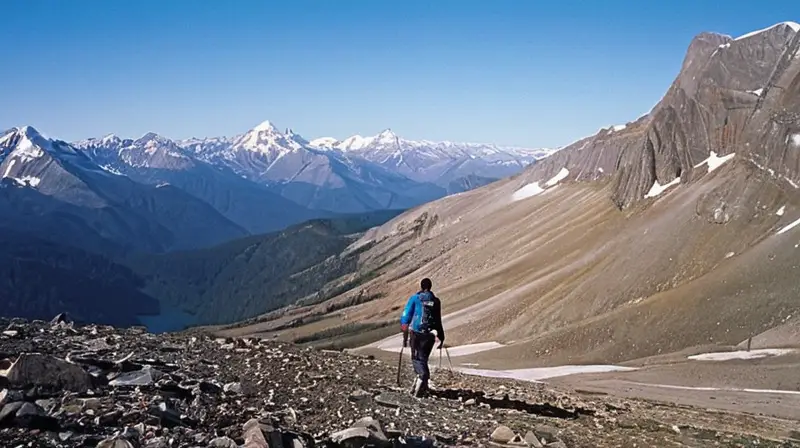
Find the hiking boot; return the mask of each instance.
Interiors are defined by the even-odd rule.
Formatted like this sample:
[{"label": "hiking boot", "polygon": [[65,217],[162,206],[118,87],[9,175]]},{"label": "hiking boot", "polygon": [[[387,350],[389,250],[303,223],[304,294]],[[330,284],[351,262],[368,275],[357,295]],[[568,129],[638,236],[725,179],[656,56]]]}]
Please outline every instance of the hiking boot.
[{"label": "hiking boot", "polygon": [[423,383],[418,377],[414,384],[414,388],[412,394],[414,396],[418,398],[422,398],[429,395],[429,390],[427,384]]},{"label": "hiking boot", "polygon": [[419,389],[421,385],[421,381],[419,377],[415,378],[411,388],[410,393],[413,396],[417,396]]}]

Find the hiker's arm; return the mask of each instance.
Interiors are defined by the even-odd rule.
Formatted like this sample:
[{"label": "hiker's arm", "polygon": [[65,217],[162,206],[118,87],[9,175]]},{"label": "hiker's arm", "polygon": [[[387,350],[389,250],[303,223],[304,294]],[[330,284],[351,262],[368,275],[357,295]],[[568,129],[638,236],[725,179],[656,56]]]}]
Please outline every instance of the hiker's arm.
[{"label": "hiker's arm", "polygon": [[441,313],[441,301],[437,300],[434,307],[434,319],[437,326],[436,330],[438,338],[440,341],[440,346],[442,346],[444,342],[445,338],[445,334],[443,326],[442,318]]},{"label": "hiker's arm", "polygon": [[400,319],[401,327],[402,331],[406,332],[413,316],[415,309],[415,303],[414,296],[411,296],[408,300],[406,304],[403,312]]}]

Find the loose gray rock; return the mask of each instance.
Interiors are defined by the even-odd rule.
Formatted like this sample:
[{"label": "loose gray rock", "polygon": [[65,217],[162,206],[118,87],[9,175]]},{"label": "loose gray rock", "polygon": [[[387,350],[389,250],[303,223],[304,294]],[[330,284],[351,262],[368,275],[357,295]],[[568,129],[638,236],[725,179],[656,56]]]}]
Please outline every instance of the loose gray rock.
[{"label": "loose gray rock", "polygon": [[14,402],[4,405],[0,411],[0,423],[4,423],[3,422],[14,417],[19,409],[26,403],[22,402]]},{"label": "loose gray rock", "polygon": [[525,436],[524,440],[525,440],[526,444],[534,448],[541,448],[544,446],[534,432],[530,431],[528,431]]},{"label": "loose gray rock", "polygon": [[134,446],[128,441],[122,438],[116,437],[106,439],[100,442],[95,446],[98,448],[134,448]]},{"label": "loose gray rock", "polygon": [[228,393],[241,394],[242,392],[242,387],[241,383],[237,382],[232,382],[224,385],[223,388],[224,392]]},{"label": "loose gray rock", "polygon": [[506,443],[510,441],[514,438],[516,434],[507,426],[501,425],[496,428],[492,433],[490,437],[493,441],[500,443]]},{"label": "loose gray rock", "polygon": [[32,386],[40,386],[55,390],[67,390],[82,393],[92,388],[92,377],[85,370],[78,366],[48,355],[34,354],[22,354],[8,371],[7,378],[11,387],[19,389],[23,389]]},{"label": "loose gray rock", "polygon": [[330,437],[333,442],[345,448],[354,448],[363,447],[367,442],[370,439],[371,433],[369,429],[364,427],[355,427],[334,433]]},{"label": "loose gray rock", "polygon": [[545,446],[548,448],[568,448],[566,444],[564,442],[560,441],[555,441],[557,442],[549,443]]},{"label": "loose gray rock", "polygon": [[260,422],[256,419],[252,419],[243,425],[243,436],[245,440],[244,448],[269,448],[269,447],[261,429]]},{"label": "loose gray rock", "polygon": [[232,439],[228,437],[218,437],[210,441],[209,446],[211,448],[238,448],[238,444]]},{"label": "loose gray rock", "polygon": [[110,386],[148,386],[153,384],[161,378],[164,374],[164,373],[149,366],[144,366],[141,370],[123,373],[115,377],[109,383]]},{"label": "loose gray rock", "polygon": [[545,439],[548,443],[553,442],[558,440],[558,429],[548,425],[537,425],[534,429],[535,434],[541,439]]},{"label": "loose gray rock", "polygon": [[7,404],[24,400],[23,393],[20,391],[5,389],[0,390],[0,410]]}]

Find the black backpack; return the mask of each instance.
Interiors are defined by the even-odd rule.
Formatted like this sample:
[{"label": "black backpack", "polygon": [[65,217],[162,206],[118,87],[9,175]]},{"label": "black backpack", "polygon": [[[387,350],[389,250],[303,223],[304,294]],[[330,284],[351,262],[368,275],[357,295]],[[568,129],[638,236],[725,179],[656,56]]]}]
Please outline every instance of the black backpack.
[{"label": "black backpack", "polygon": [[431,291],[422,291],[418,293],[420,301],[422,305],[420,322],[420,326],[419,328],[421,332],[429,333],[438,326],[434,315],[435,297]]}]

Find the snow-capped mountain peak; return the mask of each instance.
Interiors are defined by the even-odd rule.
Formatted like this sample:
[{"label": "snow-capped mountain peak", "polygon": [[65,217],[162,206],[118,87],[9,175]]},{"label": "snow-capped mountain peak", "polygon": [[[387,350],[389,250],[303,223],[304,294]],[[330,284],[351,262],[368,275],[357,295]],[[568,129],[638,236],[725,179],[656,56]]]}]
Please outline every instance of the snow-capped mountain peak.
[{"label": "snow-capped mountain peak", "polygon": [[359,150],[368,146],[374,141],[374,137],[363,137],[360,135],[354,135],[342,141],[336,145],[337,149],[344,151]]},{"label": "snow-capped mountain peak", "polygon": [[252,131],[259,132],[280,133],[277,127],[269,120],[266,120],[261,123],[252,129]]},{"label": "snow-capped mountain peak", "polygon": [[340,142],[338,140],[332,137],[322,137],[313,140],[309,142],[309,146],[316,148],[332,148]]},{"label": "snow-capped mountain peak", "polygon": [[395,144],[399,142],[399,137],[390,129],[386,129],[379,134],[374,138],[374,142],[378,144],[386,145]]}]

